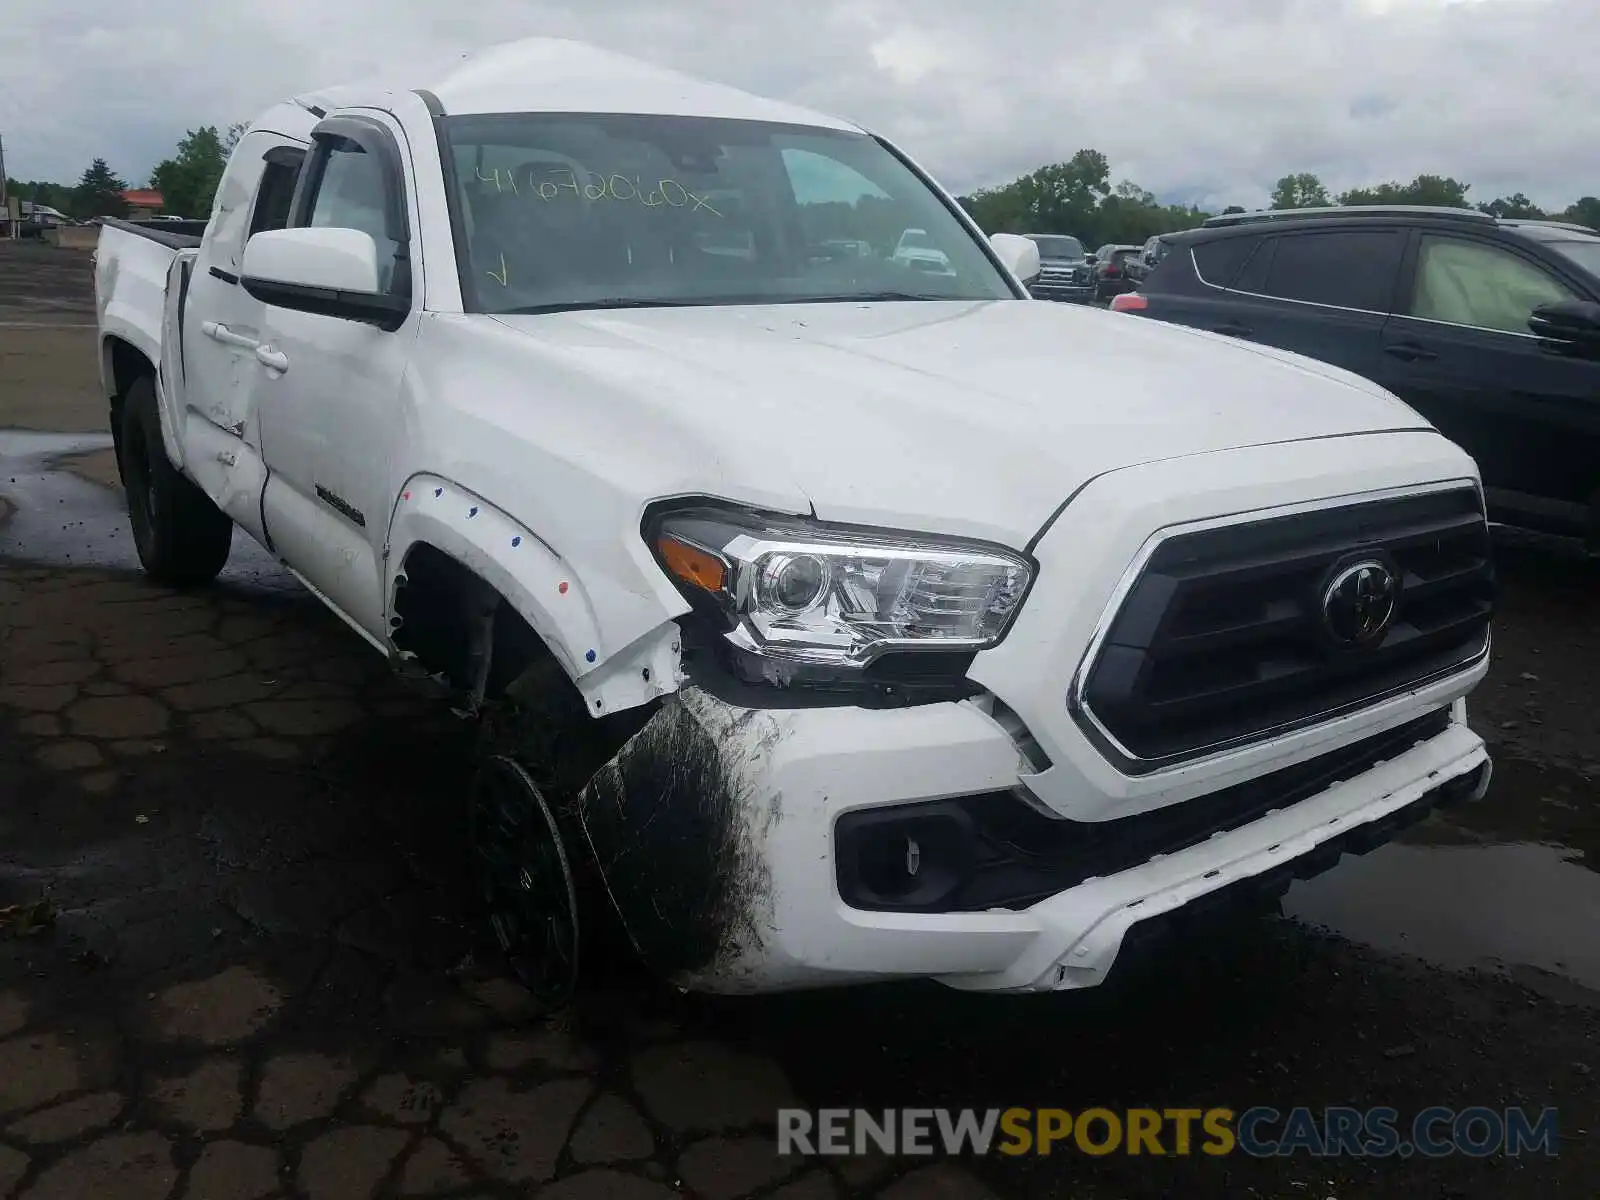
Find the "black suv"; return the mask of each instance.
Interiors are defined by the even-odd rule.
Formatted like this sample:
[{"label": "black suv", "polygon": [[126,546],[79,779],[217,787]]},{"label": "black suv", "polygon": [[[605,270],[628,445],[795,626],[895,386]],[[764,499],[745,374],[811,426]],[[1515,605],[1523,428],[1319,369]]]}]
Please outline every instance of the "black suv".
[{"label": "black suv", "polygon": [[1500,219],[1470,210],[1395,206],[1239,214],[1211,219],[1198,229],[1165,236],[1173,249],[1132,294],[1115,298],[1112,308],[1294,351],[1358,373],[1400,396],[1477,460],[1495,519],[1531,529],[1585,537],[1592,551],[1600,552],[1600,232],[1557,222]]}]

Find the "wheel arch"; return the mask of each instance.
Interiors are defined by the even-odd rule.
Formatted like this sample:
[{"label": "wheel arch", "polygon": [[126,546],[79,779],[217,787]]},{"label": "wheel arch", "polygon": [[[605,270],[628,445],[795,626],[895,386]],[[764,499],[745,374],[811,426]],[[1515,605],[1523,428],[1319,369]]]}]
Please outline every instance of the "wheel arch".
[{"label": "wheel arch", "polygon": [[[677,690],[681,682],[681,642],[677,623],[665,612],[661,624],[626,646],[608,651],[595,599],[585,581],[555,549],[498,507],[439,476],[413,475],[396,501],[386,552],[386,623],[390,643],[402,656],[414,656],[429,673],[443,672],[457,686],[465,685],[479,700],[546,654],[583,696],[585,710],[594,718],[643,705]],[[494,610],[501,604],[513,613],[537,644],[537,650]],[[478,629],[477,639],[450,631],[457,620]]]},{"label": "wheel arch", "polygon": [[[116,334],[105,334],[101,340],[101,378],[109,409],[109,422],[120,467],[122,436],[122,416],[129,391],[140,379],[148,377],[154,387],[158,386],[158,372],[156,366],[145,353],[128,340]],[[169,444],[167,448],[170,457],[172,448]]]}]

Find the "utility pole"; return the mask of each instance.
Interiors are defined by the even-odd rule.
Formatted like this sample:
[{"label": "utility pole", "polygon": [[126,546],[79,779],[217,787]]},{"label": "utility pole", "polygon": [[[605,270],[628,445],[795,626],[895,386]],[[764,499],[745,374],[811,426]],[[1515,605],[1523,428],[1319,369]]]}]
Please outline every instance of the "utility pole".
[{"label": "utility pole", "polygon": [[8,238],[12,234],[10,217],[4,156],[3,136],[0,136],[0,224],[4,225]]}]

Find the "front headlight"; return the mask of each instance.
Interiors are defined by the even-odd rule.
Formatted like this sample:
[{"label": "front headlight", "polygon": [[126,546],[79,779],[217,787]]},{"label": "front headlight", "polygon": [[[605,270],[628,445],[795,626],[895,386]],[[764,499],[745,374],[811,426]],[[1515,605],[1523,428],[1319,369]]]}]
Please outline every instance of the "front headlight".
[{"label": "front headlight", "polygon": [[727,622],[729,640],[747,651],[796,662],[862,668],[890,650],[976,651],[997,643],[1018,610],[1034,575],[1026,558],[992,546],[906,534],[858,529],[708,506],[674,510],[647,524],[645,534],[662,566],[692,601],[709,602]]}]

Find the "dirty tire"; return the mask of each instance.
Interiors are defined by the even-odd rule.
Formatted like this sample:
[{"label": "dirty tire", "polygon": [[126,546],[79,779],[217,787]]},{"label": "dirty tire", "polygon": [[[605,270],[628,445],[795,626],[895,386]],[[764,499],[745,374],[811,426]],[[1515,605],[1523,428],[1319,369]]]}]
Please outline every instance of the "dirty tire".
[{"label": "dirty tire", "polygon": [[562,835],[555,816],[541,789],[524,767],[509,755],[495,754],[484,757],[473,780],[469,812],[474,872],[487,923],[507,969],[530,991],[541,1011],[552,1012],[568,1004],[577,986],[580,968],[580,919],[577,892]]},{"label": "dirty tire", "polygon": [[610,758],[620,744],[617,730],[603,730],[587,713],[581,700],[553,659],[525,675],[515,697],[492,707],[483,714],[478,752],[480,764],[502,756],[515,762],[534,781],[560,832],[576,899],[577,924],[582,936],[582,962],[577,984],[586,991],[633,992],[649,986],[653,980],[615,907],[599,864],[595,862],[583,824],[581,794],[596,770]]},{"label": "dirty tire", "polygon": [[153,381],[147,375],[129,387],[121,418],[121,466],[134,540],[143,569],[155,581],[175,587],[193,587],[211,582],[226,564],[231,548],[233,523],[209,498],[172,466],[163,444]]}]

